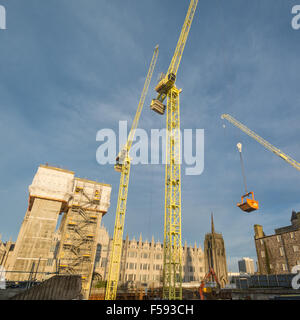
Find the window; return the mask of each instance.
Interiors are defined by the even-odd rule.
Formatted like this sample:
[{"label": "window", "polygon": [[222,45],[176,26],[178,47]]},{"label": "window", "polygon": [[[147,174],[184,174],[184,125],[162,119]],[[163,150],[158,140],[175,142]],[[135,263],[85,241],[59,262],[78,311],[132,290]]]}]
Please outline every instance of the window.
[{"label": "window", "polygon": [[280,253],[280,255],[283,256],[284,255],[284,251],[282,246],[280,249],[279,247]]},{"label": "window", "polygon": [[200,268],[200,272],[203,272],[203,268],[201,266]]},{"label": "window", "polygon": [[134,257],[132,258],[137,257],[137,252],[131,251],[128,252],[128,257]]},{"label": "window", "polygon": [[156,259],[158,259],[158,260],[162,258],[162,255],[160,254],[156,254]]},{"label": "window", "polygon": [[133,274],[129,274],[128,279],[130,281],[134,280],[133,279]]},{"label": "window", "polygon": [[134,269],[134,263],[129,263],[129,269]]},{"label": "window", "polygon": [[287,265],[286,264],[282,264],[283,271],[287,271]]},{"label": "window", "polygon": [[48,259],[47,262],[47,266],[51,266],[53,263],[53,259]]},{"label": "window", "polygon": [[147,281],[147,275],[142,275],[141,278],[142,281]]},{"label": "window", "polygon": [[291,239],[295,238],[294,237],[294,233],[292,231],[290,234]]},{"label": "window", "polygon": [[141,258],[146,259],[149,257],[149,254],[145,253],[141,253]]},{"label": "window", "polygon": [[293,248],[294,252],[298,252],[299,251],[299,247],[297,246],[293,246]]},{"label": "window", "polygon": [[105,267],[107,263],[107,258],[102,258],[101,263],[101,267]]}]

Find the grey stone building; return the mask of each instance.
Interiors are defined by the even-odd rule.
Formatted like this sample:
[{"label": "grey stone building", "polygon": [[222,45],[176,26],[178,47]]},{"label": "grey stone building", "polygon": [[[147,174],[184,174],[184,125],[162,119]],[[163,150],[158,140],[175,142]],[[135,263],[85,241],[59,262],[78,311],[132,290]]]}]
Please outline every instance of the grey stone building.
[{"label": "grey stone building", "polygon": [[[158,241],[155,241],[153,237],[151,241],[143,240],[141,234],[138,240],[135,239],[129,240],[128,236],[123,240],[123,244],[120,269],[119,285],[125,285],[155,287],[159,287],[162,285],[163,265],[163,244]],[[183,284],[198,287],[205,274],[204,253],[200,246],[188,246],[186,242],[182,248],[183,280]],[[112,241],[106,228],[102,225],[98,240],[98,251],[96,257],[95,268],[95,272],[101,275],[104,280],[107,280],[108,274],[109,263],[112,247]]]},{"label": "grey stone building", "polygon": [[211,217],[211,232],[205,235],[204,251],[205,257],[205,269],[208,273],[211,267],[214,270],[222,288],[228,283],[228,276],[226,256],[225,245],[222,234],[215,232],[213,217],[213,214]]},{"label": "grey stone building", "polygon": [[263,231],[263,227],[260,225],[254,225],[255,237],[255,243],[257,254],[259,274],[283,274],[290,273],[293,267],[300,264],[300,212],[297,213],[293,210],[291,218],[291,225],[275,229],[275,234],[267,236]]}]

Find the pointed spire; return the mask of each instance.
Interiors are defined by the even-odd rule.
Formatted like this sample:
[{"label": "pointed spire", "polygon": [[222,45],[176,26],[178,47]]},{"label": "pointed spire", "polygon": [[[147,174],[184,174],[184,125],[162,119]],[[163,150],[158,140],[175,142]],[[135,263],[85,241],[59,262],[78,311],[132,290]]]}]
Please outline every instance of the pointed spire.
[{"label": "pointed spire", "polygon": [[213,217],[213,213],[211,213],[211,233],[213,233],[214,235],[215,231]]},{"label": "pointed spire", "polygon": [[154,235],[152,235],[152,240],[151,241],[153,245],[155,241],[154,239]]}]

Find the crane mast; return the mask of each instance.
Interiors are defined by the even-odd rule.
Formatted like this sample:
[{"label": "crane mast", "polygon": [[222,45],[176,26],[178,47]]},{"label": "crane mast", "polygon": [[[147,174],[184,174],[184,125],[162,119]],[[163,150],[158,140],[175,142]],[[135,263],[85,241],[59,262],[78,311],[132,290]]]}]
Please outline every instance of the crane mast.
[{"label": "crane mast", "polygon": [[256,141],[275,154],[291,165],[295,168],[300,171],[300,163],[293,159],[289,156],[284,153],[279,149],[275,147],[268,142],[257,134],[248,128],[233,117],[231,115],[227,114],[223,114],[220,118],[225,119],[234,125],[249,136],[256,140]]},{"label": "crane mast", "polygon": [[145,100],[156,63],[159,51],[158,46],[156,46],[153,55],[138,106],[132,126],[128,136],[127,142],[126,144],[119,153],[116,160],[115,170],[121,173],[116,213],[112,249],[110,259],[107,283],[106,289],[105,300],[115,300],[116,298],[120,267],[121,256],[122,252],[123,236],[125,217],[127,200],[130,170],[130,166],[131,160],[129,154],[133,141],[140,117]]},{"label": "crane mast", "polygon": [[[182,89],[178,89],[175,84],[177,73],[190,29],[198,2],[198,0],[191,0],[181,33],[170,65],[167,74],[162,76],[161,79],[155,89],[158,94],[157,98],[152,100],[150,108],[154,111],[162,115],[166,112],[166,156],[165,179],[165,204],[164,227],[164,248],[163,271],[163,299],[176,300],[182,300],[182,249],[181,226],[181,179],[180,156],[180,110],[179,95]],[[162,103],[167,99],[167,107]]]}]

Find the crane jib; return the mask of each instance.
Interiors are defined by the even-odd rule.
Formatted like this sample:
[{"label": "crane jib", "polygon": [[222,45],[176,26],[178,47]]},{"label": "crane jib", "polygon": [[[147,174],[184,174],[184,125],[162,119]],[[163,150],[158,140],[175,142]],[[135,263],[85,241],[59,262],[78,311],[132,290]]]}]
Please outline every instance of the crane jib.
[{"label": "crane jib", "polygon": [[275,147],[251,130],[234,118],[228,114],[222,114],[220,118],[225,119],[231,123],[249,136],[256,140],[259,143],[272,152],[291,165],[295,168],[300,171],[300,163],[293,159],[289,156],[285,154],[279,149]]}]

